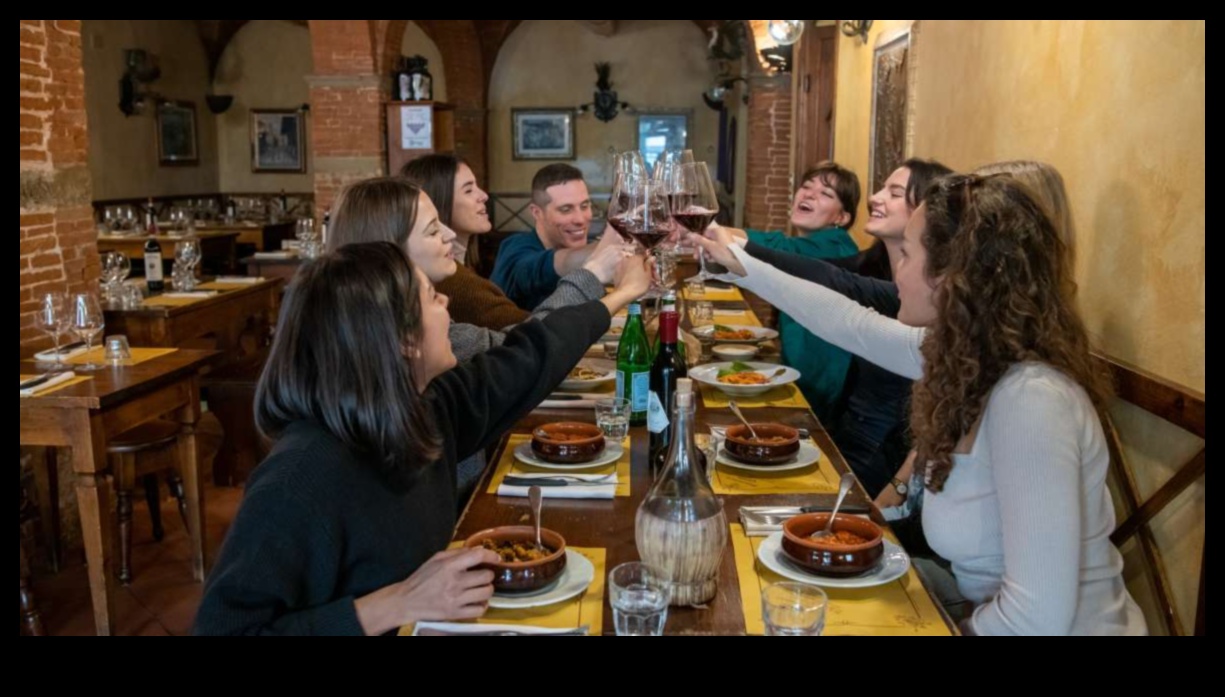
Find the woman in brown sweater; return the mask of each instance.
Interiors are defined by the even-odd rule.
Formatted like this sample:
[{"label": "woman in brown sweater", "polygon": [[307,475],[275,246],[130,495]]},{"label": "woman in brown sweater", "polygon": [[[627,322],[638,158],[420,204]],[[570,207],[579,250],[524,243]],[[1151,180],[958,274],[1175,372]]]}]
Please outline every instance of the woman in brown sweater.
[{"label": "woman in brown sweater", "polygon": [[[438,290],[450,298],[450,311],[454,321],[500,331],[525,321],[534,315],[520,308],[496,285],[473,270],[470,264],[472,259],[471,236],[488,233],[492,226],[487,204],[489,197],[477,184],[474,174],[466,162],[454,155],[432,154],[420,157],[406,164],[399,173],[421,187],[435,204],[441,222],[455,232],[452,257],[458,262],[458,270],[454,275],[436,284]],[[556,292],[538,310],[550,311],[559,307],[579,304],[602,297],[604,284],[608,283],[616,263],[597,263],[593,269],[585,267],[567,276]],[[607,262],[617,261],[608,257]]]}]

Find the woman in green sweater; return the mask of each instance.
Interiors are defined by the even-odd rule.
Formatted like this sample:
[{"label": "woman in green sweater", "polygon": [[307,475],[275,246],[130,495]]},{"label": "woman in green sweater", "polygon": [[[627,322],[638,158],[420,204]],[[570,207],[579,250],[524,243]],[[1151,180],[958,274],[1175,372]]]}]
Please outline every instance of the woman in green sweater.
[{"label": "woman in green sweater", "polygon": [[[770,249],[820,259],[835,259],[855,256],[859,251],[847,231],[854,224],[861,194],[859,178],[855,173],[831,161],[825,161],[807,171],[793,197],[790,224],[798,234],[788,235],[782,231],[767,232],[727,228],[734,234]],[[851,361],[851,354],[811,334],[786,314],[780,314],[779,323],[783,361],[801,371],[801,377],[797,384],[819,418],[830,424],[840,397]]]}]

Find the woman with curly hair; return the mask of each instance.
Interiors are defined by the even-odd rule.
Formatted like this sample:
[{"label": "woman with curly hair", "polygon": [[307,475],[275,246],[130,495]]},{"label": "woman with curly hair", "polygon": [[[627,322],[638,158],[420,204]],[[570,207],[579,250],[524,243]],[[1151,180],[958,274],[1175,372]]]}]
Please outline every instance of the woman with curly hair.
[{"label": "woman with curly hair", "polygon": [[1106,482],[1109,454],[1098,413],[1108,392],[1090,357],[1088,335],[1074,308],[1074,284],[1059,231],[1028,190],[1010,176],[953,175],[935,183],[907,225],[895,277],[901,302],[897,320],[886,318],[826,288],[795,279],[731,246],[695,236],[695,241],[738,276],[736,282],[779,306],[816,334],[883,367],[916,380],[912,401],[911,429],[927,491],[923,512],[923,526],[932,549],[951,561],[960,592],[977,606],[962,627],[975,634],[1145,634],[1145,620],[1124,586],[1122,557],[1109,539],[1116,520]]}]

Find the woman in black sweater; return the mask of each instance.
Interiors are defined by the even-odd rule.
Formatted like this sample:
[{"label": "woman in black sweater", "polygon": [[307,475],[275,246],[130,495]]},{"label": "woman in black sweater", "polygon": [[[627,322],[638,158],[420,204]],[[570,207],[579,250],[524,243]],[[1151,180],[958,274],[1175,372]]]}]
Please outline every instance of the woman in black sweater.
[{"label": "woman in black sweater", "polygon": [[543,399],[608,328],[610,315],[646,290],[650,275],[640,258],[625,261],[615,290],[602,300],[558,310],[543,321],[526,322],[508,334],[504,344],[456,368],[448,337],[447,301],[392,243],[343,246],[303,268],[287,294],[277,335],[257,390],[255,418],[262,431],[277,441],[273,451],[252,475],[241,506],[206,585],[194,629],[197,634],[382,634],[416,621],[480,617],[492,592],[492,573],[474,568],[495,558],[485,550],[445,551],[456,522],[456,462],[484,447]]}]

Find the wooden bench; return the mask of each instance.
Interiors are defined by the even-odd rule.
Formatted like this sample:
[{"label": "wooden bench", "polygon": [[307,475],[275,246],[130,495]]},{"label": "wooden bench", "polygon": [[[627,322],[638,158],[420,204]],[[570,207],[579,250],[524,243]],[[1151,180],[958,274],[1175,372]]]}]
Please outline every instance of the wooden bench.
[{"label": "wooden bench", "polygon": [[[1112,535],[1112,541],[1121,549],[1132,540],[1136,541],[1164,627],[1149,627],[1151,633],[1167,633],[1173,635],[1205,635],[1205,547],[1200,548],[1201,564],[1194,613],[1194,626],[1190,627],[1182,620],[1174,601],[1171,579],[1171,570],[1164,560],[1151,526],[1152,522],[1191,485],[1205,476],[1206,462],[1203,446],[1167,480],[1148,496],[1143,496],[1134,468],[1125,454],[1114,419],[1108,414],[1105,419],[1111,458],[1112,475],[1122,506],[1121,521]],[[1201,439],[1206,439],[1204,394],[1177,385],[1113,358],[1096,354],[1099,365],[1112,376],[1117,398],[1135,406]]]}]

